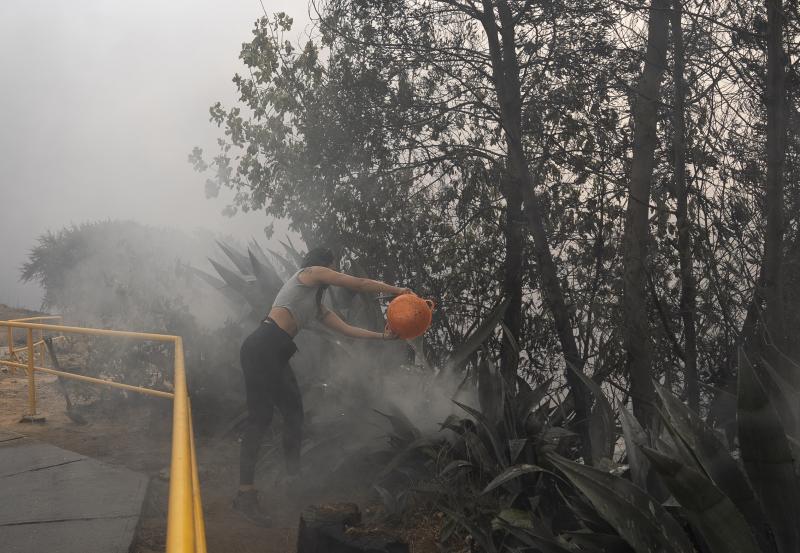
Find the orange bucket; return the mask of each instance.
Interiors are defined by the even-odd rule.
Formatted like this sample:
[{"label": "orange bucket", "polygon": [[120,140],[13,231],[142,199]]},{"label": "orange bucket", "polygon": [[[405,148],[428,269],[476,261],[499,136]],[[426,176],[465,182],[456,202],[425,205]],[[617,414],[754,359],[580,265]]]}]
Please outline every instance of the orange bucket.
[{"label": "orange bucket", "polygon": [[387,327],[395,334],[403,339],[411,339],[420,336],[430,327],[432,319],[432,311],[435,306],[433,301],[423,299],[413,294],[403,294],[391,301],[387,307]]}]

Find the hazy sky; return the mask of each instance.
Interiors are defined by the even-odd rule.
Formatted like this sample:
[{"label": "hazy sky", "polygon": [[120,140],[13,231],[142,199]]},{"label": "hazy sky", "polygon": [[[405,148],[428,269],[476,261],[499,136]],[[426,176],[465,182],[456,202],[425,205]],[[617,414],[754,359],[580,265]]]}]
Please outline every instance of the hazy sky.
[{"label": "hazy sky", "polygon": [[[195,173],[185,159],[195,144],[212,151],[219,132],[208,120],[208,107],[217,100],[230,105],[236,98],[231,78],[241,67],[238,57],[241,43],[250,39],[254,21],[264,13],[259,0],[183,0],[123,2],[111,0],[72,1],[1,0],[0,9],[0,207],[0,303],[38,308],[42,292],[35,286],[19,283],[19,269],[40,233],[74,223],[104,219],[131,219],[147,224],[192,229],[200,226],[245,238],[262,238],[266,217],[259,212],[227,218],[220,214],[226,199],[207,200],[204,196],[204,176]],[[295,18],[295,31],[305,31],[309,20],[305,1],[263,0],[267,12],[285,11]]]}]

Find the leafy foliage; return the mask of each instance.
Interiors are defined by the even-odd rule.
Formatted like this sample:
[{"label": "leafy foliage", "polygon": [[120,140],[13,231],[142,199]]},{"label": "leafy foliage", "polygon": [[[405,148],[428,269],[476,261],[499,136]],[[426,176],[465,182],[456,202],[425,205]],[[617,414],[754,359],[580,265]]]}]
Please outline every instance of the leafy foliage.
[{"label": "leafy foliage", "polygon": [[[739,375],[739,447],[731,451],[720,435],[666,388],[656,385],[661,401],[659,409],[666,434],[649,436],[622,406],[619,410],[624,432],[624,449],[616,452],[618,461],[627,460],[629,465],[599,463],[595,468],[580,461],[572,434],[548,423],[561,406],[550,401],[527,403],[532,394],[541,401],[545,396],[520,382],[516,392],[495,396],[493,401],[504,405],[502,418],[492,423],[489,414],[497,412],[496,405],[485,404],[480,411],[462,404],[469,417],[450,416],[441,426],[453,435],[427,454],[427,473],[417,473],[429,485],[417,485],[437,508],[449,516],[448,531],[460,528],[486,551],[513,551],[526,547],[542,551],[728,552],[768,553],[792,551],[798,516],[793,506],[799,478],[794,466],[785,427],[774,406],[775,397],[765,392],[775,382],[757,380],[749,362],[743,355]],[[670,493],[666,501],[658,498],[662,485]],[[651,471],[652,478],[636,474]]]}]

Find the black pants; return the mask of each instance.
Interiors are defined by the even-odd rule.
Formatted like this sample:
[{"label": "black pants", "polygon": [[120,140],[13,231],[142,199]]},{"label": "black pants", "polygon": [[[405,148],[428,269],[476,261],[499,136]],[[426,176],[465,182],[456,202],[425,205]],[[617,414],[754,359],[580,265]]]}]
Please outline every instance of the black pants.
[{"label": "black pants", "polygon": [[278,408],[284,420],[283,444],[288,474],[295,474],[299,469],[300,447],[302,439],[303,413],[302,400],[294,374],[289,364],[289,359],[297,350],[292,338],[272,321],[268,320],[247,337],[241,346],[240,357],[245,382],[248,416],[241,444],[240,461],[240,485],[252,485],[261,442],[272,421],[274,407]]}]

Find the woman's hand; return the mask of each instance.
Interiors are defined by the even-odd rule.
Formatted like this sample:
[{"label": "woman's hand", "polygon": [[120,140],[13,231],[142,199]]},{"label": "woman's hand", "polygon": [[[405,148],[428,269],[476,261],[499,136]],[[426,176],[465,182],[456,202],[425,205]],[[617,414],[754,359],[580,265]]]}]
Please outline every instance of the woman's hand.
[{"label": "woman's hand", "polygon": [[398,340],[401,338],[400,337],[387,327],[386,328],[383,333],[382,339],[385,340]]}]

